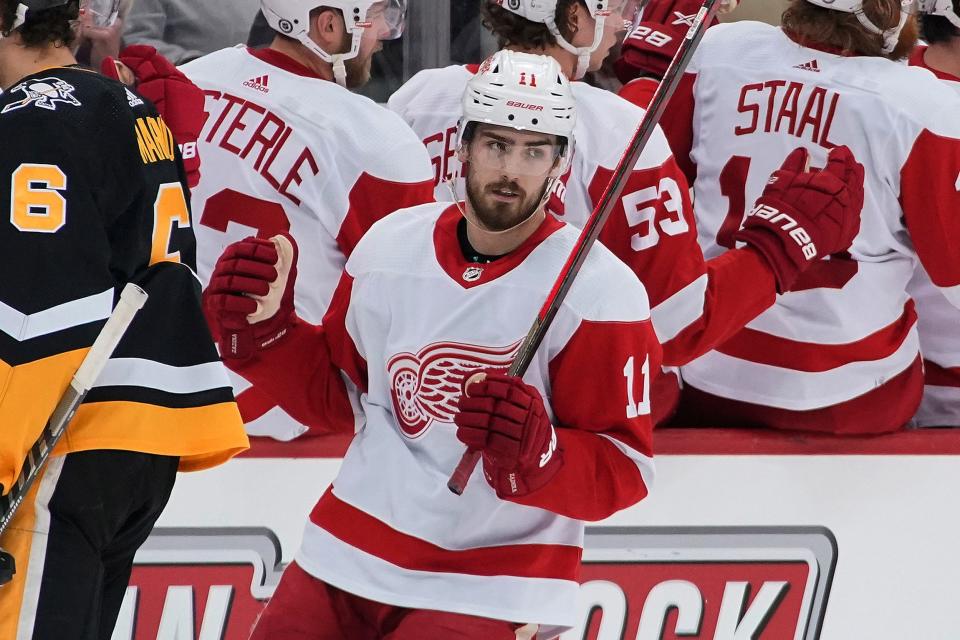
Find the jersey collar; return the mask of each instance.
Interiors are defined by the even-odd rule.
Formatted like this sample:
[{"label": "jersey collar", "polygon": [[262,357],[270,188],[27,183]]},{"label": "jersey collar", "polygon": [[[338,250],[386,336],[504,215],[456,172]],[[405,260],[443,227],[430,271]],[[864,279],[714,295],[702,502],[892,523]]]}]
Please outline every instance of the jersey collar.
[{"label": "jersey collar", "polygon": [[253,49],[248,47],[247,50],[249,54],[265,63],[294,74],[315,79],[327,80],[315,72],[286,54],[269,48],[259,49]]},{"label": "jersey collar", "polygon": [[457,226],[462,216],[457,204],[452,204],[438,218],[434,231],[434,245],[438,263],[452,280],[465,289],[469,289],[497,279],[520,265],[533,250],[556,231],[563,227],[563,223],[548,214],[539,228],[515,250],[491,263],[470,263],[463,255],[457,233]]},{"label": "jersey collar", "polygon": [[781,28],[783,32],[790,40],[803,47],[834,55],[845,57],[861,57],[862,54],[849,50],[808,39],[788,29]]},{"label": "jersey collar", "polygon": [[945,81],[960,82],[960,77],[955,76],[933,68],[926,64],[925,60],[926,46],[917,46],[911,53],[909,59],[909,65],[926,69],[932,72],[938,78]]}]

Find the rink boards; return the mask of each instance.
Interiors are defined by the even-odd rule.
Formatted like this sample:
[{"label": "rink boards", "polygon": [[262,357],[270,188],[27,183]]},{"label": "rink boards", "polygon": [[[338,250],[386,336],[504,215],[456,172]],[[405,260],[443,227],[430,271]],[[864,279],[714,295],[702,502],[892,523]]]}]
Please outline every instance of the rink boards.
[{"label": "rink boards", "polygon": [[[658,482],[648,500],[588,529],[580,603],[581,626],[565,635],[563,640],[668,640],[684,638],[727,640],[952,640],[960,638],[960,582],[960,512],[956,495],[960,484],[960,432],[942,430],[843,440],[741,431],[664,430],[657,437]],[[344,441],[329,440],[287,444],[257,442],[252,453],[216,470],[180,476],[173,497],[153,536],[141,551],[113,640],[242,640],[296,550],[307,513],[336,473]]]}]

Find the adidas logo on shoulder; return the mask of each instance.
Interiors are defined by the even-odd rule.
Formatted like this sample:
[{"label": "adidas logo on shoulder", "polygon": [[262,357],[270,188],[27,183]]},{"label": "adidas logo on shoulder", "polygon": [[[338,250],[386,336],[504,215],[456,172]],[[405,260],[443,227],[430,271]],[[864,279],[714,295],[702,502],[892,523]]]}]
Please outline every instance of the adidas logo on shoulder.
[{"label": "adidas logo on shoulder", "polygon": [[801,64],[793,66],[795,68],[807,71],[815,72],[819,73],[821,70],[819,66],[818,62],[815,58],[814,60]]},{"label": "adidas logo on shoulder", "polygon": [[269,88],[268,86],[269,78],[268,74],[263,76],[244,81],[243,86],[265,93],[269,93]]}]

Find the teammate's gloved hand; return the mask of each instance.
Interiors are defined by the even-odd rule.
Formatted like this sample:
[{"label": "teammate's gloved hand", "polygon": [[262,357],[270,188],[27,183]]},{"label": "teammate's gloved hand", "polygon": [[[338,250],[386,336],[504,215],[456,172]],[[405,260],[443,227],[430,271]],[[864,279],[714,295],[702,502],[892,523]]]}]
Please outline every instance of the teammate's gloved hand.
[{"label": "teammate's gloved hand", "polygon": [[242,359],[270,346],[283,336],[294,321],[294,292],[298,251],[296,243],[287,233],[268,240],[250,237],[230,245],[216,263],[209,285],[203,293],[203,310],[224,359]]},{"label": "teammate's gloved hand", "polygon": [[[703,4],[702,0],[651,0],[644,10],[642,20],[627,37],[621,49],[621,56],[614,64],[614,71],[623,84],[639,77],[652,76],[659,79],[664,75],[689,29],[692,18],[697,15]],[[721,5],[719,12],[729,11],[736,7],[737,2],[729,0]],[[710,26],[717,22],[714,17]]]},{"label": "teammate's gloved hand", "polygon": [[859,231],[864,197],[864,167],[856,161],[848,147],[842,146],[830,150],[826,167],[819,169],[808,169],[809,155],[805,148],[795,149],[772,175],[765,189],[734,238],[757,251],[767,260],[775,275],[780,293],[790,290],[801,273],[813,263],[832,254],[847,251]]},{"label": "teammate's gloved hand", "polygon": [[[203,92],[154,48],[146,45],[133,45],[125,48],[119,55],[119,62],[135,76],[137,91],[154,104],[173,134],[182,151],[189,187],[196,187],[200,177],[200,160],[196,144],[207,117],[204,106],[205,100]],[[102,63],[101,72],[107,76],[122,81],[115,59],[107,57]]]},{"label": "teammate's gloved hand", "polygon": [[520,378],[499,373],[486,373],[482,381],[468,383],[458,405],[458,413],[455,417],[458,439],[472,449],[482,452],[484,473],[488,482],[501,498],[519,497],[543,487],[562,467],[562,451],[558,449],[556,432],[549,420],[538,389],[524,383]]}]

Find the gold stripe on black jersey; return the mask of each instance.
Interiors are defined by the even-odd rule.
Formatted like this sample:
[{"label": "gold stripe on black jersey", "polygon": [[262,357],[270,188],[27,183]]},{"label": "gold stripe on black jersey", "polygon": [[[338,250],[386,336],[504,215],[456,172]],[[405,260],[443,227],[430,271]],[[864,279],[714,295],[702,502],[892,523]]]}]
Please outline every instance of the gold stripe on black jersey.
[{"label": "gold stripe on black jersey", "polygon": [[220,464],[250,446],[244,432],[235,428],[240,418],[235,401],[193,408],[169,408],[133,402],[100,402],[81,405],[75,417],[54,453],[63,453],[99,449],[123,449],[163,455],[180,456],[180,471],[195,471]]},{"label": "gold stripe on black jersey", "polygon": [[0,424],[3,445],[0,449],[0,484],[10,488],[19,474],[25,454],[35,442],[80,364],[88,349],[84,348],[56,354],[36,361],[14,366],[0,360]]}]

